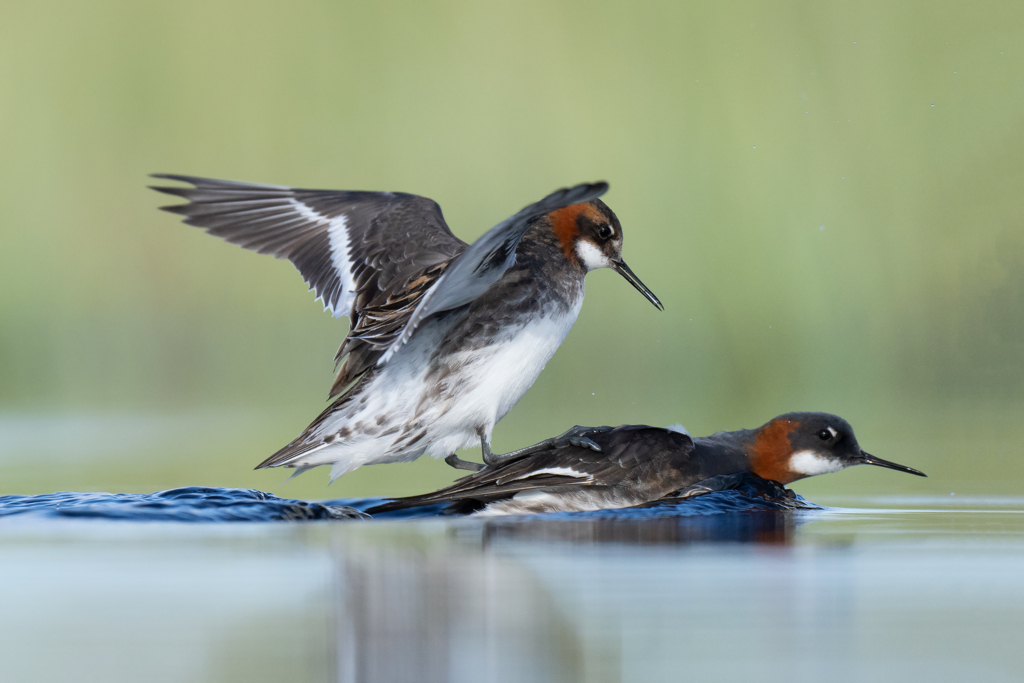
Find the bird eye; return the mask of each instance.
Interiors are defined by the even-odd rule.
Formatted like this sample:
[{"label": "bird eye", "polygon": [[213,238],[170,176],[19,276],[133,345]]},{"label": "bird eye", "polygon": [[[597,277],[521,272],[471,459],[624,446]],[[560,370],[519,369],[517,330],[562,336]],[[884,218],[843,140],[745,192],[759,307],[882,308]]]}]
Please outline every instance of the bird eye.
[{"label": "bird eye", "polygon": [[609,225],[602,225],[598,230],[598,237],[603,240],[607,240],[612,236],[614,232],[613,228]]},{"label": "bird eye", "polygon": [[819,431],[817,435],[821,440],[826,441],[831,438],[832,434],[828,429],[824,429]]}]

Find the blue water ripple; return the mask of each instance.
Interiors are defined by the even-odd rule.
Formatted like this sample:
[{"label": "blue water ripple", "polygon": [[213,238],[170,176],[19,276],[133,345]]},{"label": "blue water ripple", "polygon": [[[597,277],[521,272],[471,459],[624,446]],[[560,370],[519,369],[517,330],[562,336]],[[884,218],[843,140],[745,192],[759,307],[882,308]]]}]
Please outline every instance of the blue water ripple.
[{"label": "blue water ripple", "polygon": [[[38,495],[0,495],[0,516],[29,515],[44,517],[137,521],[218,522],[254,522],[363,519],[371,517],[364,511],[388,500],[380,498],[337,499],[317,502],[281,498],[259,490],[205,487],[185,487],[148,494],[62,492]],[[610,518],[628,520],[822,508],[789,491],[753,483],[745,483],[735,489],[714,492],[688,499],[666,499],[640,508],[614,509],[576,513],[553,513],[542,515],[544,519]],[[448,504],[442,503],[377,514],[372,517],[383,519],[420,519],[452,516]]]},{"label": "blue water ripple", "polygon": [[258,490],[203,487],[185,487],[148,494],[60,492],[40,495],[12,495],[0,496],[0,516],[31,514],[35,516],[140,521],[218,522],[250,522],[289,521],[362,518],[368,516],[352,508],[327,502],[315,502],[285,499]]}]

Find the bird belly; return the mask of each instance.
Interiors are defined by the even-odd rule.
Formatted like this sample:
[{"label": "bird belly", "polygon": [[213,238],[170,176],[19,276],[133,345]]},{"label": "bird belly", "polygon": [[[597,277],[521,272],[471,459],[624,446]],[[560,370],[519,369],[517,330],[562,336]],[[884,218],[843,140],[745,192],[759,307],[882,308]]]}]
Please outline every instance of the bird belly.
[{"label": "bird belly", "polygon": [[324,420],[315,431],[323,445],[289,464],[305,468],[332,463],[332,480],[363,465],[410,461],[425,453],[442,459],[462,448],[478,446],[482,437],[489,441],[494,425],[505,415],[534,382],[574,324],[582,303],[582,297],[573,307],[553,310],[547,315],[503,329],[492,343],[438,357],[437,352],[456,320],[432,319],[345,405]]},{"label": "bird belly", "polygon": [[577,318],[583,297],[574,307],[558,311],[516,327],[485,347],[453,353],[441,361],[451,372],[442,380],[445,384],[444,413],[439,415],[435,425],[437,435],[428,451],[433,457],[445,457],[458,449],[478,444],[481,437],[489,442],[495,424],[504,417],[532,385],[565,338]]},{"label": "bird belly", "polygon": [[426,399],[429,395],[431,357],[454,322],[436,319],[423,326],[416,336],[341,407],[323,420],[316,428],[314,437],[322,444],[290,465],[306,468],[332,464],[331,481],[363,465],[410,461],[422,455],[431,444],[432,424],[444,407]]}]

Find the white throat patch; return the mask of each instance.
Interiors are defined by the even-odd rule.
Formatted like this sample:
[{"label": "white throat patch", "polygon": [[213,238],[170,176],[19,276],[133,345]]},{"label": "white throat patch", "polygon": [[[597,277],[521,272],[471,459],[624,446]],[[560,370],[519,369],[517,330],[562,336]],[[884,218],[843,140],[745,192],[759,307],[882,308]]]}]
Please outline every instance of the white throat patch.
[{"label": "white throat patch", "polygon": [[613,266],[607,255],[591,242],[583,239],[578,239],[575,246],[575,251],[581,262],[588,271],[601,268],[608,268]]},{"label": "white throat patch", "polygon": [[844,469],[845,465],[837,459],[827,458],[811,450],[804,450],[794,453],[790,458],[789,465],[789,469],[794,472],[807,476],[812,476],[834,472]]}]

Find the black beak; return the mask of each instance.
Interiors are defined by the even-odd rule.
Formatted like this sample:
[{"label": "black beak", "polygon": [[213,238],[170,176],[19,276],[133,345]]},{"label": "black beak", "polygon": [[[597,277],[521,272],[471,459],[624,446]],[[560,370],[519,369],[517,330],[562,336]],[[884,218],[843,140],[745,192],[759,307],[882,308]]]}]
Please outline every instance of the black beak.
[{"label": "black beak", "polygon": [[631,270],[622,259],[613,262],[614,269],[639,291],[653,304],[660,310],[665,310],[659,299],[640,280]]},{"label": "black beak", "polygon": [[861,459],[859,464],[869,464],[888,468],[924,477],[928,476],[922,472],[912,468],[888,461],[882,459],[862,451],[861,452]]}]

